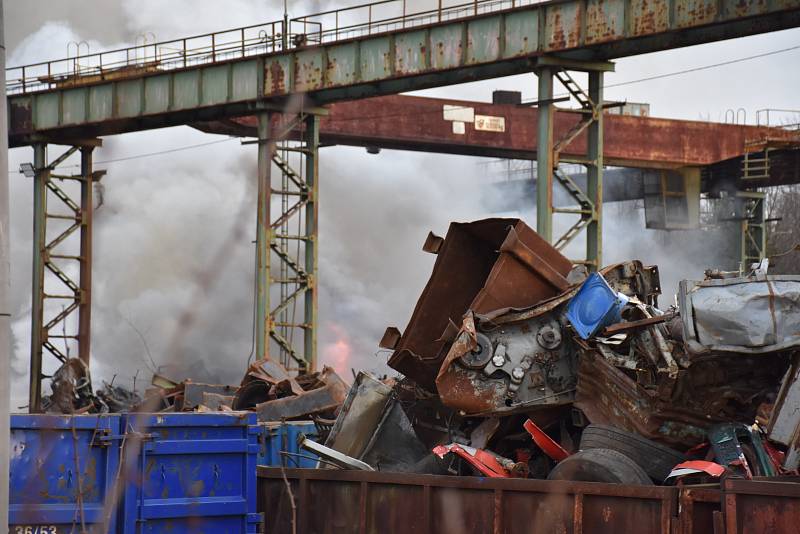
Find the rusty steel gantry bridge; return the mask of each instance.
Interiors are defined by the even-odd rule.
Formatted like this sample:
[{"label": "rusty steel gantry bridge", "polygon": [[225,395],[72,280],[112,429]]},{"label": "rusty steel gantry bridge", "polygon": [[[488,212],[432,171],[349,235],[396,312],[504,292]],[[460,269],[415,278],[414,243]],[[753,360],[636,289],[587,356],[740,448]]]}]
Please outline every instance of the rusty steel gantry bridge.
[{"label": "rusty steel gantry bridge", "polygon": [[[93,170],[91,154],[100,136],[249,115],[257,116],[258,169],[256,355],[262,358],[270,353],[270,339],[280,351],[283,362],[302,370],[315,367],[317,310],[317,230],[320,118],[326,114],[325,104],[533,71],[538,77],[537,167],[540,186],[537,190],[537,232],[553,242],[553,183],[564,185],[581,208],[564,210],[579,219],[557,242],[565,245],[581,231],[587,232],[586,262],[591,268],[600,265],[603,150],[603,74],[612,70],[615,58],[800,26],[800,0],[557,0],[546,2],[519,0],[472,0],[449,8],[434,0],[426,11],[407,13],[405,0],[384,1],[221,32],[7,69],[10,146],[33,145],[34,219],[30,411],[40,410],[43,351],[63,361],[66,357],[51,340],[66,336],[77,344],[79,357],[87,363],[90,355],[92,184],[101,174]],[[554,138],[553,78],[560,81],[579,104],[580,120],[558,140]],[[588,187],[582,191],[557,165],[566,147],[581,134],[586,137],[586,154],[571,157],[587,167]],[[80,149],[82,170],[76,175],[56,175],[57,165]],[[54,332],[77,309],[79,333],[60,337]],[[80,232],[80,251],[76,254],[60,253],[66,238]],[[59,184],[64,179],[81,183],[80,199],[72,199]],[[48,220],[54,217],[67,221],[67,228],[48,240]],[[69,209],[68,216],[49,213],[48,202],[54,196]],[[575,83],[569,71],[588,72],[588,91]],[[45,281],[59,279],[66,294],[47,293]],[[47,145],[69,146],[61,156],[48,161]],[[276,217],[269,211],[272,194],[282,197],[282,211]],[[300,301],[303,320],[295,320],[286,310]],[[280,302],[271,307],[270,284],[279,286]],[[77,282],[63,263],[79,263]],[[273,169],[280,171],[280,189],[273,189]],[[299,131],[299,142],[286,141],[290,131]],[[53,300],[68,302],[53,314]],[[380,16],[385,9],[397,9],[398,15]]]}]

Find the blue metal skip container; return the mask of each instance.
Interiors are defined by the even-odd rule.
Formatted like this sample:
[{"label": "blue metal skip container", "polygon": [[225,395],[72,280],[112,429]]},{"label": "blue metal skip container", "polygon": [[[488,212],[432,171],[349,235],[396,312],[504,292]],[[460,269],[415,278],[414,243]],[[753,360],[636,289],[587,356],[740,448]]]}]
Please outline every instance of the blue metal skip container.
[{"label": "blue metal skip container", "polygon": [[301,433],[312,440],[317,440],[317,429],[313,421],[291,421],[287,422],[273,422],[259,423],[259,442],[258,465],[277,467],[281,466],[293,468],[315,468],[317,464],[317,456],[304,450],[300,450],[297,444],[297,437]]},{"label": "blue metal skip container", "polygon": [[259,448],[255,413],[235,412],[231,413],[199,413],[131,414],[123,417],[125,441],[122,452],[126,481],[121,523],[123,534],[145,533],[196,534],[250,533],[259,531],[262,516],[256,512],[256,458]]},{"label": "blue metal skip container", "polygon": [[9,518],[10,532],[35,532],[42,534],[83,531],[102,532],[105,524],[108,532],[116,532],[117,508],[112,498],[114,484],[119,474],[120,449],[119,444],[120,415],[88,415],[70,416],[38,415],[12,415],[10,419],[10,497]]}]

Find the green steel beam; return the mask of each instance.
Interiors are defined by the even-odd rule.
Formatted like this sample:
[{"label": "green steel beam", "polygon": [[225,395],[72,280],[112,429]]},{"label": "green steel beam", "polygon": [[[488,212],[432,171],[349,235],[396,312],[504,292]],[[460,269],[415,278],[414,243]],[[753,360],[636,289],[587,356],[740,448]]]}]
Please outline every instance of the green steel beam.
[{"label": "green steel beam", "polygon": [[548,242],[553,243],[553,230],[552,226],[553,212],[552,194],[553,174],[553,119],[554,115],[553,92],[553,67],[548,67],[537,70],[538,82],[538,91],[537,100],[539,100],[537,162],[537,232]]},{"label": "green steel beam", "polygon": [[271,217],[270,213],[271,193],[271,177],[272,155],[274,148],[274,142],[270,137],[270,112],[261,112],[257,116],[258,126],[257,202],[256,261],[256,315],[255,320],[256,328],[256,358],[261,359],[269,356],[269,334],[272,327],[270,319],[270,269]]},{"label": "green steel beam", "polygon": [[51,172],[46,162],[46,145],[38,142],[34,147],[34,167],[35,171],[33,189],[34,204],[33,209],[33,232],[32,289],[32,315],[30,372],[29,377],[29,413],[41,413],[42,352],[44,337],[43,311],[44,297],[44,270],[46,242],[46,214],[47,184]]},{"label": "green steel beam", "polygon": [[304,357],[310,371],[315,371],[317,367],[318,283],[318,206],[317,200],[319,189],[319,152],[320,118],[316,115],[310,115],[305,122],[306,127],[304,141],[306,150],[305,154],[306,172],[305,180],[309,190],[307,202],[305,208],[305,270],[307,277],[307,287],[305,292],[304,313],[305,317],[304,340]]},{"label": "green steel beam", "polygon": [[743,213],[740,230],[740,256],[741,268],[742,272],[748,272],[752,264],[760,262],[766,257],[766,242],[765,197],[765,193],[756,191],[739,191],[736,198],[741,204]]},{"label": "green steel beam", "polygon": [[570,61],[592,62],[773,31],[800,26],[800,0],[761,1],[757,0],[561,0],[534,4],[390,32],[370,34],[256,56],[228,57],[167,70],[159,64],[132,70],[132,74],[110,70],[108,76],[72,77],[66,82],[53,81],[50,89],[34,93],[9,95],[10,138],[13,145],[29,144],[38,135],[84,138],[255,113],[266,106],[281,107],[288,96],[302,92],[318,103],[388,94],[531,71],[560,57],[568,69]]},{"label": "green steel beam", "polygon": [[587,138],[589,163],[587,167],[587,195],[593,203],[593,216],[586,229],[586,259],[590,268],[597,271],[602,265],[602,223],[603,191],[602,187],[603,173],[603,72],[595,71],[589,73],[589,97],[595,106],[593,112],[592,121],[588,127]]}]

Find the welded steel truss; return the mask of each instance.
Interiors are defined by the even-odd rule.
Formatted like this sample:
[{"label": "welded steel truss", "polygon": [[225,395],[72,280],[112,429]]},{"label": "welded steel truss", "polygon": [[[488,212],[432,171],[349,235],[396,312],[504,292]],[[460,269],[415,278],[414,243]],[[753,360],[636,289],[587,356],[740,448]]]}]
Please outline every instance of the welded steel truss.
[{"label": "welded steel truss", "polygon": [[741,256],[741,268],[744,272],[748,272],[752,264],[758,263],[766,257],[766,241],[765,200],[766,196],[764,192],[750,191],[738,191],[736,195],[736,201],[741,206],[739,210],[741,214],[741,230],[740,234],[741,242],[740,248]]},{"label": "welded steel truss", "polygon": [[[557,65],[536,69],[539,80],[539,132],[537,152],[537,231],[558,249],[563,251],[584,229],[586,234],[586,250],[585,259],[573,259],[573,263],[584,263],[591,271],[601,267],[602,227],[601,220],[602,216],[603,122],[603,71],[611,68],[610,64],[598,69],[586,68],[589,78],[589,88],[588,93],[581,88],[564,68]],[[553,92],[553,80],[554,76],[581,106],[573,111],[581,117],[562,138],[554,141],[553,136],[554,97]],[[587,132],[587,153],[585,157],[561,158],[560,153],[583,132]],[[587,186],[584,191],[559,165],[562,161],[584,165],[587,170]],[[553,230],[553,219],[555,214],[559,214],[578,217],[561,236],[554,239]],[[553,188],[555,182],[561,185],[574,201],[573,207],[554,207]]]},{"label": "welded steel truss", "polygon": [[[63,363],[75,355],[70,352],[75,349],[79,358],[88,365],[90,356],[91,289],[93,182],[100,179],[105,172],[92,172],[92,146],[72,146],[48,165],[46,143],[34,144],[33,280],[29,408],[30,412],[39,412],[42,408],[43,355],[48,354]],[[75,175],[55,174],[54,170],[79,149],[81,158],[80,173]],[[78,182],[81,196],[76,199],[68,193],[68,182]],[[69,318],[78,310],[77,332],[69,332]],[[69,250],[75,246],[73,235],[79,236],[78,251]]]},{"label": "welded steel truss", "polygon": [[[258,257],[256,324],[256,354],[260,357],[270,356],[296,372],[312,370],[316,367],[317,325],[317,218],[319,117],[313,114],[301,113],[291,116],[263,112],[258,118],[259,144],[259,205],[257,245]],[[293,132],[300,132],[298,140],[289,140]],[[276,216],[271,216],[271,209],[280,206]]]}]

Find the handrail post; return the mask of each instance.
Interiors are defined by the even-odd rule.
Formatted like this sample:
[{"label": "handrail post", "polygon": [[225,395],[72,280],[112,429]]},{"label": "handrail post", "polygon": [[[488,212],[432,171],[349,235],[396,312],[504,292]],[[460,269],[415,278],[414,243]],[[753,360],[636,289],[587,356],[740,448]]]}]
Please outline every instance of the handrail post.
[{"label": "handrail post", "polygon": [[[339,36],[339,13],[340,9],[335,12],[335,40],[337,40],[338,42]],[[322,31],[320,31],[320,44],[322,41]],[[320,30],[322,30],[321,27]]]},{"label": "handrail post", "polygon": [[187,55],[186,38],[182,39],[182,43],[183,51],[182,50],[183,56],[183,68],[187,67]]},{"label": "handrail post", "polygon": [[26,91],[26,74],[25,72],[26,68],[24,65],[22,68],[22,92],[25,93]]},{"label": "handrail post", "polygon": [[245,57],[245,30],[243,27],[241,30],[241,41],[242,57]]},{"label": "handrail post", "polygon": [[371,34],[372,24],[372,7],[371,3],[368,7],[368,34]]},{"label": "handrail post", "polygon": [[402,0],[402,27],[405,28],[406,20],[406,9],[407,5],[406,4],[406,0]]},{"label": "handrail post", "polygon": [[213,64],[216,60],[215,45],[215,33],[213,33],[211,34],[212,46],[212,62]]},{"label": "handrail post", "polygon": [[441,22],[442,18],[442,0],[438,0],[438,22]]},{"label": "handrail post", "polygon": [[474,15],[478,16],[478,0],[474,0]]}]

